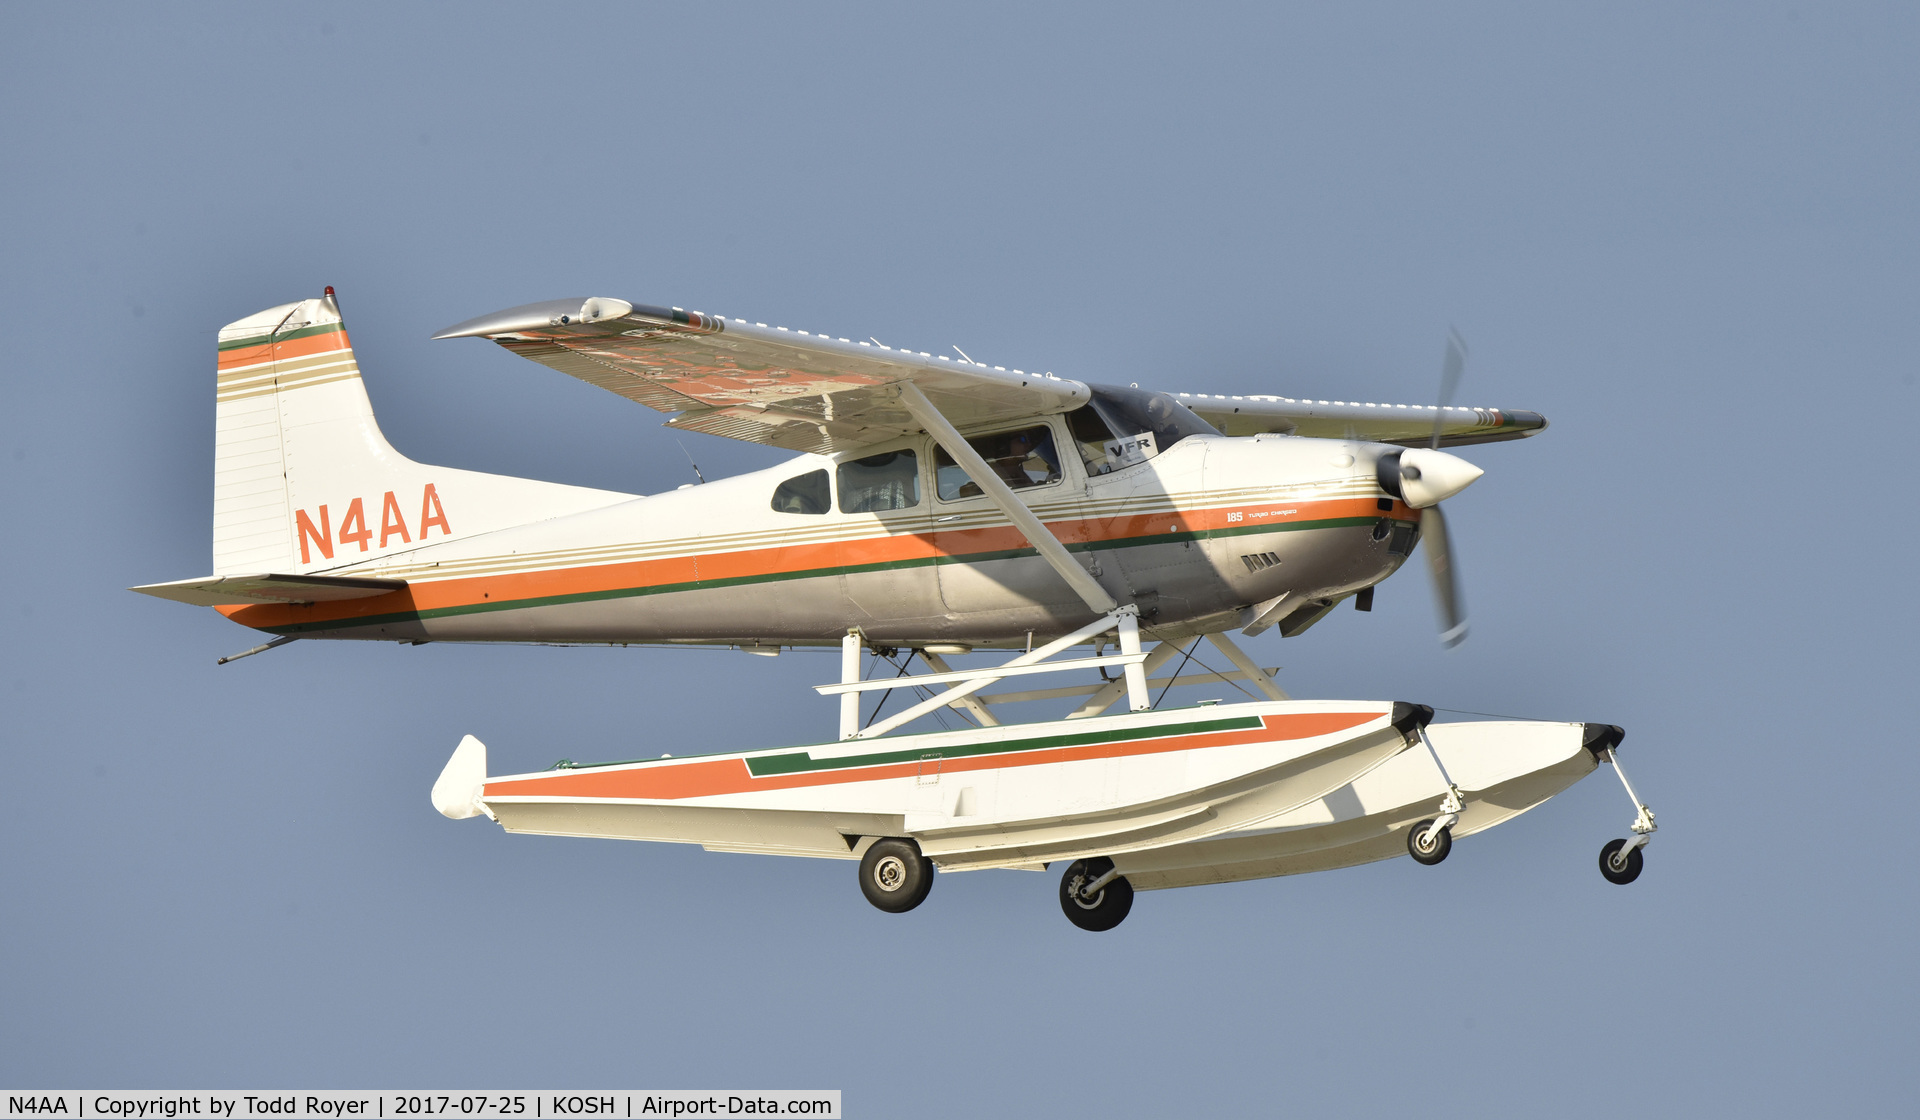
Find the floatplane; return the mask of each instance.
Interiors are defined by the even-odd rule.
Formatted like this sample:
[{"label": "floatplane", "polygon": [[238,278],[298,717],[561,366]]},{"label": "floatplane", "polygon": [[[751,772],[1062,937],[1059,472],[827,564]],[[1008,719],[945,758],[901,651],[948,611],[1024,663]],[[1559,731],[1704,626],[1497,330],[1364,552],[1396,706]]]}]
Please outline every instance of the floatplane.
[{"label": "floatplane", "polygon": [[[323,295],[249,315],[218,332],[213,575],[132,590],[214,609],[272,639],[222,663],[301,639],[725,646],[756,654],[838,646],[840,678],[816,689],[839,702],[838,740],[752,751],[651,757],[491,776],[481,741],[463,738],[430,792],[449,818],[484,816],[515,832],[695,843],[711,849],[853,860],[864,896],[885,912],[913,910],[941,871],[1064,866],[1061,909],[1081,929],[1109,930],[1128,915],[1136,891],[1295,874],[1408,855],[1426,865],[1445,860],[1454,841],[1527,811],[1609,762],[1636,808],[1629,834],[1602,849],[1600,871],[1615,884],[1637,878],[1655,819],[1618,766],[1619,726],[1510,720],[1440,723],[1422,703],[1293,699],[1228,633],[1299,635],[1346,601],[1370,611],[1374,590],[1423,545],[1445,644],[1458,643],[1467,627],[1442,503],[1483,473],[1445,448],[1523,438],[1548,426],[1534,412],[1450,405],[1466,349],[1450,338],[1436,406],[1159,392],[1092,383],[755,322],[598,296],[529,304],[461,323],[433,337],[480,339],[669,415],[665,426],[766,444],[795,454],[777,467],[645,496],[420,464],[394,451],[377,426],[332,288]],[[1207,680],[1231,685],[1248,699],[1162,710],[1152,692]],[[1065,698],[1074,707],[1059,721],[1004,723],[1004,704]],[[1085,686],[993,692],[1000,683],[1063,671],[1099,674]],[[1204,640],[1233,667],[1179,675]],[[862,701],[875,692],[925,697],[883,717]],[[999,663],[955,668],[949,657],[1004,650]],[[902,732],[930,715],[964,726]],[[880,658],[904,675],[869,676]]]}]

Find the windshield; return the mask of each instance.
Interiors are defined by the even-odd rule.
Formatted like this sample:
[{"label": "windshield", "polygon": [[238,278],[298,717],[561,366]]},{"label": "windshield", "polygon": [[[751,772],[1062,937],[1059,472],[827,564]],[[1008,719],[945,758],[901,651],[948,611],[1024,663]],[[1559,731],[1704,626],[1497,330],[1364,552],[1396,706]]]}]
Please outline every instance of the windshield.
[{"label": "windshield", "polygon": [[1154,452],[1165,451],[1180,440],[1193,435],[1220,435],[1217,430],[1176,400],[1166,394],[1130,388],[1091,385],[1091,406],[1098,413],[1116,438],[1122,440],[1145,433],[1152,433]]}]

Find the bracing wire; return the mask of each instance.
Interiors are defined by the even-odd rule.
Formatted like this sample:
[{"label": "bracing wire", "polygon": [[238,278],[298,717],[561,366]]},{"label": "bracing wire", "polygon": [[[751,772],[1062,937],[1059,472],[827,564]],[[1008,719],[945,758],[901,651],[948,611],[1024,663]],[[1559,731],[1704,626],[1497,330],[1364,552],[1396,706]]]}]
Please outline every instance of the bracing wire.
[{"label": "bracing wire", "polygon": [[1219,680],[1240,692],[1251,700],[1259,701],[1265,698],[1261,696],[1257,696],[1243,687],[1236,681],[1196,657],[1194,661],[1196,665],[1215,676]]},{"label": "bracing wire", "polygon": [[[890,687],[883,692],[879,700],[863,727],[870,726],[877,718],[894,689]],[[875,663],[883,659],[897,668],[896,678],[907,676],[914,653],[910,652],[905,663],[894,662],[892,658],[875,657]]]},{"label": "bracing wire", "polygon": [[[917,651],[910,651],[904,662],[897,662],[890,658],[881,658],[876,654],[876,660],[884,659],[898,669],[897,677],[907,677],[911,662]],[[894,689],[890,688],[883,692],[879,702],[866,722],[866,726],[871,726]],[[954,729],[946,717],[947,709],[941,708],[930,713],[945,731]],[[930,698],[935,694],[927,686],[909,684],[917,697]],[[962,715],[963,720],[968,723],[973,722]]]},{"label": "bracing wire", "polygon": [[1181,670],[1191,657],[1204,637],[1196,636],[1193,642],[1187,649],[1180,663],[1170,675],[1167,685],[1163,689],[1159,697],[1152,704],[1150,710],[1157,709],[1177,680]]}]

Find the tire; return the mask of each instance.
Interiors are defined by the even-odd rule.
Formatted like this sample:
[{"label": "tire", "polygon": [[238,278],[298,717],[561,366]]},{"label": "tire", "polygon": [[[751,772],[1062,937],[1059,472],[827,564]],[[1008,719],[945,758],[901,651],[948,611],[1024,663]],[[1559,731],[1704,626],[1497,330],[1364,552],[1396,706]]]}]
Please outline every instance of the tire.
[{"label": "tire", "polygon": [[1113,868],[1112,861],[1102,856],[1093,859],[1074,861],[1063,874],[1060,889],[1061,907],[1068,919],[1080,929],[1095,932],[1110,930],[1120,924],[1129,913],[1133,902],[1134,890],[1125,877],[1116,877],[1108,881],[1091,901],[1080,898],[1079,893],[1082,884],[1098,878]]},{"label": "tire", "polygon": [[1407,843],[1409,854],[1418,862],[1424,865],[1435,865],[1445,861],[1451,850],[1451,827],[1442,828],[1429,844],[1422,844],[1434,821],[1429,819],[1417,823],[1408,834]]},{"label": "tire", "polygon": [[912,910],[924,901],[930,891],[934,873],[932,861],[923,856],[913,840],[890,838],[876,841],[863,857],[859,867],[859,881],[862,892],[874,907],[890,913],[902,913]]},{"label": "tire", "polygon": [[1599,867],[1602,875],[1611,883],[1618,885],[1630,884],[1637,879],[1643,868],[1642,847],[1637,847],[1628,853],[1624,861],[1616,860],[1617,854],[1628,842],[1624,839],[1616,839],[1603,846],[1599,859]]}]

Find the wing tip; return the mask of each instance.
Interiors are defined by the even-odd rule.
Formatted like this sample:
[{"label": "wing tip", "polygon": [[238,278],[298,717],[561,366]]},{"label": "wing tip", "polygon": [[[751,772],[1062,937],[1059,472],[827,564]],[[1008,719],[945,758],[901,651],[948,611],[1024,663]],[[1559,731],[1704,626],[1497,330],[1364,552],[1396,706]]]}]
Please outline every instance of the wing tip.
[{"label": "wing tip", "polygon": [[430,336],[430,341],[466,337],[486,337],[548,327],[563,316],[570,318],[579,316],[582,308],[591,297],[577,297],[568,299],[551,300],[508,308],[467,320],[444,329]]}]

